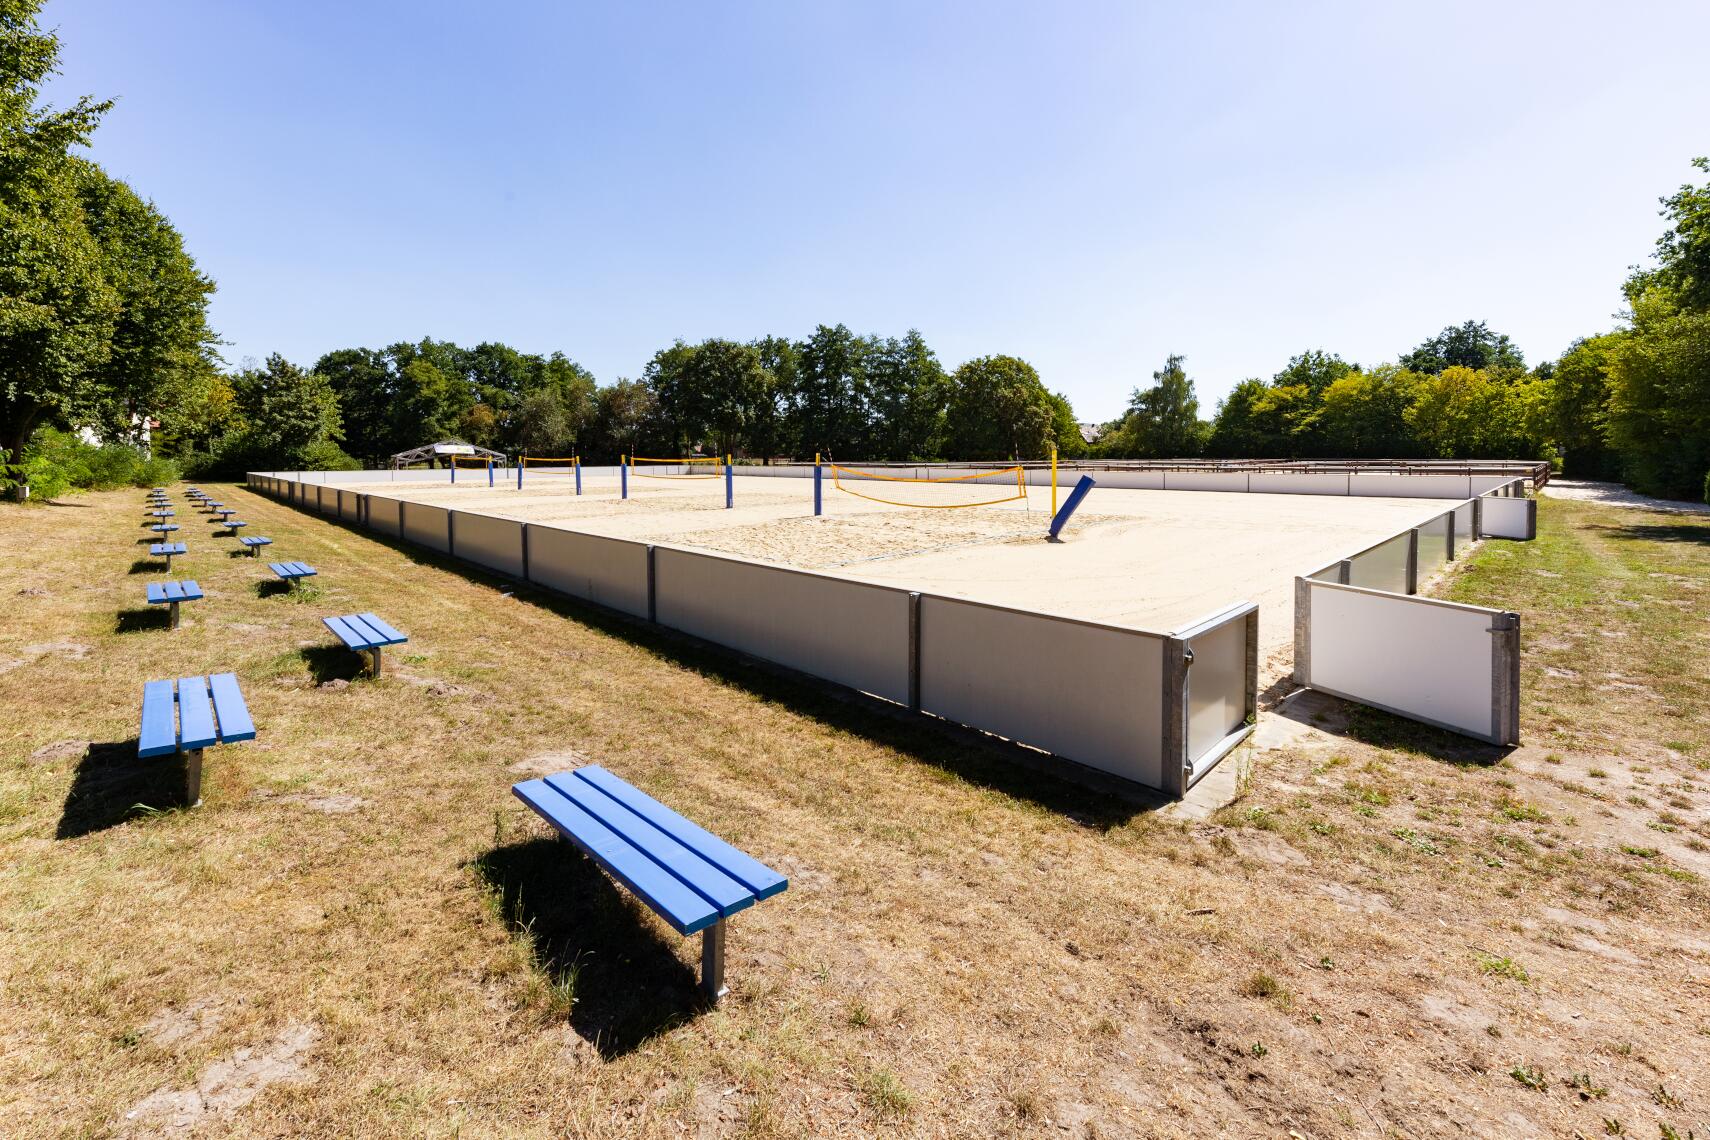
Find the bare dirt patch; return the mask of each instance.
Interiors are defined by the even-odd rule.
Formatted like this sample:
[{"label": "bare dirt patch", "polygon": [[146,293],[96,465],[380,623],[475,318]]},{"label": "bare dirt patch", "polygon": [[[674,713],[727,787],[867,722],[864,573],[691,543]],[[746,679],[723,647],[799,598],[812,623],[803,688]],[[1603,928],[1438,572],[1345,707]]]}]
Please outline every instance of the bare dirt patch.
[{"label": "bare dirt patch", "polygon": [[282,1083],[307,1083],[313,1079],[306,1065],[306,1056],[318,1036],[314,1025],[296,1024],[288,1026],[265,1046],[241,1048],[207,1068],[190,1087],[159,1089],[122,1115],[120,1134],[139,1137],[181,1135],[231,1118],[271,1086]]}]

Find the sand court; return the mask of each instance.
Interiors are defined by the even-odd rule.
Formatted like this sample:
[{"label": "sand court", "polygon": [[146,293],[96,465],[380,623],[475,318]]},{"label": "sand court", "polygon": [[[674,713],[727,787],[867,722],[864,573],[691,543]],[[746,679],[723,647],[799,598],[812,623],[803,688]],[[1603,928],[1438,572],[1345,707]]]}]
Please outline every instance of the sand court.
[{"label": "sand court", "polygon": [[1177,628],[1239,600],[1259,603],[1261,656],[1267,676],[1286,673],[1293,618],[1293,578],[1441,514],[1441,500],[1095,488],[1058,544],[1045,541],[1051,498],[1049,488],[1029,487],[1025,500],[965,509],[923,509],[878,503],[823,485],[825,514],[813,515],[811,479],[738,475],[734,480],[734,509],[725,509],[722,479],[631,479],[629,499],[621,499],[616,476],[589,469],[578,497],[569,477],[528,473],[522,491],[510,480],[461,477],[459,483],[353,481],[345,485],[368,494],[600,535],[651,542],[1126,627],[1152,629]]}]

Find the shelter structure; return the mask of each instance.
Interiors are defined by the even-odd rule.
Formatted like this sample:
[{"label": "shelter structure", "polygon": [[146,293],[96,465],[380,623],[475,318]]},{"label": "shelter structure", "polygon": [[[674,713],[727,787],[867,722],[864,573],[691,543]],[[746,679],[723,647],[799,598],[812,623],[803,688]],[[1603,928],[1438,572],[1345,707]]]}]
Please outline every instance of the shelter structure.
[{"label": "shelter structure", "polygon": [[390,458],[390,468],[398,469],[421,463],[426,463],[432,466],[450,466],[460,458],[489,459],[496,465],[503,466],[509,463],[504,453],[470,444],[456,439],[450,439],[394,454]]}]

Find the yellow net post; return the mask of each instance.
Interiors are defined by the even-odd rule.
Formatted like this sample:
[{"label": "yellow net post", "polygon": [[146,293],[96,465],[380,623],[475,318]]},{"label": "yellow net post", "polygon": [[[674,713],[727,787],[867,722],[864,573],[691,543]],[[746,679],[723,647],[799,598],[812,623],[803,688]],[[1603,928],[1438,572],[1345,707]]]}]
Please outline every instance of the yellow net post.
[{"label": "yellow net post", "polygon": [[1051,449],[1051,504],[1052,514],[1054,517],[1057,509],[1058,486],[1057,465],[1057,449],[1054,444]]}]

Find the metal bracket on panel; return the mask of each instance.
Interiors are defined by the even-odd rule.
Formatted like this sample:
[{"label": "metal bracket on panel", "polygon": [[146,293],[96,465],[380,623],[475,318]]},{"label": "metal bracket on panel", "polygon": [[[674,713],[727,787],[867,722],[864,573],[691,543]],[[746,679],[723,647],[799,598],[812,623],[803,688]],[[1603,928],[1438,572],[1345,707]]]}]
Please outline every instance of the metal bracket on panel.
[{"label": "metal bracket on panel", "polygon": [[454,520],[456,511],[447,510],[446,514],[447,526],[447,553],[455,558]]},{"label": "metal bracket on panel", "polygon": [[1193,659],[1192,648],[1180,637],[1165,638],[1162,677],[1163,750],[1161,782],[1166,793],[1178,800],[1185,795],[1191,775],[1187,735],[1188,675]]},{"label": "metal bracket on panel", "polygon": [[1344,559],[1338,563],[1338,584],[1347,585],[1351,584],[1352,559]]},{"label": "metal bracket on panel", "polygon": [[529,524],[523,522],[520,527],[521,560],[522,578],[525,582],[530,581],[529,570]]},{"label": "metal bracket on panel", "polygon": [[909,632],[908,655],[908,688],[909,708],[918,713],[921,709],[921,593],[911,591],[908,595],[908,624]]},{"label": "metal bracket on panel", "polygon": [[1476,542],[1484,537],[1482,526],[1482,505],[1484,500],[1482,496],[1473,500],[1473,514],[1471,538]]},{"label": "metal bracket on panel", "polygon": [[652,544],[647,544],[646,549],[647,612],[648,622],[657,622],[656,585],[656,550]]},{"label": "metal bracket on panel", "polygon": [[1418,590],[1418,564],[1419,528],[1412,528],[1408,533],[1408,543],[1406,569],[1406,594],[1410,596],[1417,594]]},{"label": "metal bracket on panel", "polygon": [[1515,745],[1519,743],[1520,645],[1521,618],[1516,612],[1493,613],[1490,629],[1492,637],[1491,721],[1490,740],[1499,745]]},{"label": "metal bracket on panel", "polygon": [[1294,660],[1293,679],[1298,685],[1311,686],[1311,613],[1312,579],[1299,575],[1295,580],[1294,611]]}]

